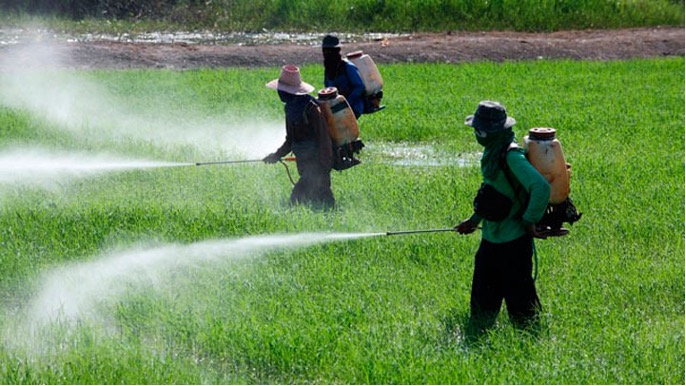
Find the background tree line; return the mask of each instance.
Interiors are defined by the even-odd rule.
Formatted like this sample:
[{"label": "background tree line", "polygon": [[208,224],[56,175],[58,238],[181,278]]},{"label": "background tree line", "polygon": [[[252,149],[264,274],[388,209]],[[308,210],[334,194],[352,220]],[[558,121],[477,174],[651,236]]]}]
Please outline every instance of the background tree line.
[{"label": "background tree line", "polygon": [[24,13],[36,15],[65,17],[75,20],[79,20],[90,17],[97,18],[134,19],[148,18],[153,19],[165,18],[171,16],[180,9],[186,9],[199,8],[205,5],[206,1],[200,0],[64,0],[60,1],[48,0],[0,0],[0,7],[7,12],[16,13]]},{"label": "background tree line", "polygon": [[33,16],[70,21],[90,20],[97,23],[102,20],[144,23],[151,21],[164,28],[229,30],[236,31],[260,31],[264,29],[284,31],[347,31],[400,32],[466,30],[494,30],[549,31],[571,29],[621,28],[666,25],[684,25],[684,0],[50,0],[0,0],[0,20]]}]

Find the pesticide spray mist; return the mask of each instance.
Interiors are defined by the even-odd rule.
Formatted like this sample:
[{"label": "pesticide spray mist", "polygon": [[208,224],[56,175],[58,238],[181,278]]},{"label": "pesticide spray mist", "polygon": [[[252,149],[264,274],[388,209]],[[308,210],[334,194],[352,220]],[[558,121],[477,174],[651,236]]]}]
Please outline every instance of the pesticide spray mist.
[{"label": "pesticide spray mist", "polygon": [[[39,131],[50,131],[49,135],[38,134],[34,138],[68,138],[71,150],[42,150],[55,144],[10,144],[6,142],[0,150],[0,189],[6,190],[15,186],[32,186],[47,189],[59,188],[77,178],[85,178],[132,169],[175,166],[183,166],[187,162],[226,160],[260,159],[278,148],[285,136],[283,121],[258,118],[262,113],[243,111],[241,115],[252,119],[236,119],[236,114],[228,109],[216,115],[198,112],[207,106],[194,105],[187,93],[187,79],[179,73],[170,73],[164,84],[165,90],[155,93],[145,101],[148,108],[144,110],[132,105],[127,95],[118,94],[103,84],[94,73],[73,71],[72,58],[68,45],[55,43],[44,37],[33,42],[3,48],[0,59],[0,104],[28,117]],[[256,179],[255,192],[266,191],[269,179]],[[177,164],[156,162],[162,158],[181,162]],[[103,149],[103,154],[85,150],[94,148]],[[226,83],[217,86],[230,89],[233,85]],[[141,156],[121,156],[127,154],[141,154]],[[178,79],[179,85],[171,84],[174,80]],[[263,84],[256,84],[256,88],[264,88]],[[279,103],[275,95],[274,103]]]},{"label": "pesticide spray mist", "polygon": [[[174,88],[180,95],[159,92],[150,103],[151,107],[148,111],[136,113],[122,99],[118,99],[99,83],[95,76],[63,69],[70,66],[70,52],[64,45],[52,44],[47,39],[36,43],[4,48],[0,61],[0,105],[27,112],[34,118],[46,121],[45,129],[63,131],[79,138],[87,138],[90,144],[97,144],[101,147],[116,146],[122,143],[143,143],[161,150],[194,148],[197,154],[213,158],[224,157],[263,157],[278,147],[284,138],[285,133],[281,119],[273,121],[255,118],[248,121],[237,119],[229,110],[217,117],[199,113],[193,105],[178,107],[176,101],[187,88],[183,83]],[[258,112],[244,116],[259,117]],[[231,84],[221,85],[230,89]],[[264,87],[260,84],[254,87]]]},{"label": "pesticide spray mist", "polygon": [[20,186],[50,188],[67,181],[74,179],[93,177],[109,172],[153,168],[184,166],[194,165],[189,163],[162,162],[138,159],[129,159],[119,156],[107,154],[92,154],[84,152],[71,152],[51,150],[35,147],[16,147],[11,149],[0,150],[0,186]]},{"label": "pesticide spray mist", "polygon": [[189,267],[200,263],[219,264],[228,260],[255,257],[272,250],[303,247],[323,243],[384,235],[386,233],[303,233],[287,235],[267,235],[242,238],[205,241],[186,245],[172,244],[150,247],[141,247],[129,250],[108,253],[95,258],[88,262],[78,263],[57,268],[43,275],[34,295],[23,310],[7,312],[18,316],[4,332],[4,346],[28,352],[39,351],[52,327],[57,326],[72,328],[83,322],[96,322],[106,326],[111,316],[100,313],[102,303],[113,304],[124,295],[139,288],[154,288],[168,282],[169,278],[186,272]]}]

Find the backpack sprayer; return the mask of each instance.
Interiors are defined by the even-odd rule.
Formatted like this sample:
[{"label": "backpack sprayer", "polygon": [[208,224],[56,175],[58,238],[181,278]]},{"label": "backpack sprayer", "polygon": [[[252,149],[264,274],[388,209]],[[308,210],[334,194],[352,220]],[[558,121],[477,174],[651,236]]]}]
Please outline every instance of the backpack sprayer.
[{"label": "backpack sprayer", "polygon": [[359,127],[355,116],[348,102],[344,96],[339,94],[337,87],[328,87],[319,91],[317,101],[328,128],[333,144],[333,169],[339,171],[345,170],[361,163],[354,155],[359,152],[365,146],[359,138]]},{"label": "backpack sprayer", "polygon": [[571,165],[566,162],[560,141],[556,138],[556,130],[552,128],[532,128],[523,140],[526,157],[551,185],[551,192],[549,202],[543,217],[537,225],[551,236],[563,236],[569,233],[568,229],[562,227],[563,221],[572,224],[580,219],[582,214],[577,209],[569,196],[570,190]]},{"label": "backpack sprayer", "polygon": [[346,58],[358,68],[365,88],[364,113],[369,114],[382,110],[386,107],[380,104],[383,97],[383,79],[376,65],[371,57],[361,51],[354,51],[346,55]]}]

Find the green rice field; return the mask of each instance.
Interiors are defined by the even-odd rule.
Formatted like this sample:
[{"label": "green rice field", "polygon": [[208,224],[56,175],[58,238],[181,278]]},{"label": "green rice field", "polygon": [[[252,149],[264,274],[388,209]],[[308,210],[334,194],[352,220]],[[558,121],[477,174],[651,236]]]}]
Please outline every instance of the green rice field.
[{"label": "green rice field", "polygon": [[[285,136],[281,101],[264,84],[279,76],[279,68],[194,70],[35,71],[0,72],[0,384],[684,384],[684,57],[604,62],[553,60],[499,63],[382,65],[386,110],[361,117],[362,165],[331,175],[337,208],[325,212],[287,205],[292,186],[283,166],[254,163],[195,166],[195,162],[260,159],[279,147]],[[572,169],[571,196],[583,216],[566,237],[537,241],[538,291],[544,308],[541,332],[532,334],[512,329],[504,306],[495,329],[473,341],[465,333],[474,256],[481,234],[464,236],[451,232],[385,236],[386,231],[450,228],[471,214],[473,197],[480,184],[480,147],[463,121],[484,98],[502,102],[518,123],[514,128],[520,141],[532,127],[554,127]],[[323,88],[322,66],[304,66],[303,80]]]}]

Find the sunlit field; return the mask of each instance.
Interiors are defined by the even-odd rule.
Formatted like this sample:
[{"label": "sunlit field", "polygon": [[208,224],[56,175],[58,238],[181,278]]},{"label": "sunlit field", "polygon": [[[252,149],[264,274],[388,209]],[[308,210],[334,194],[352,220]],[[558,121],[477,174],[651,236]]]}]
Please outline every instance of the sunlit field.
[{"label": "sunlit field", "polygon": [[[176,71],[12,71],[0,74],[0,377],[3,384],[231,384],[308,383],[337,384],[684,384],[684,58],[606,62],[553,61],[382,66],[386,110],[360,118],[362,149],[360,166],[331,174],[337,208],[325,212],[287,205],[292,186],[284,166],[257,162],[196,166],[196,162],[261,159],[282,144],[285,134],[281,101],[263,84],[279,76],[279,68]],[[512,329],[504,309],[495,328],[475,342],[464,338],[474,256],[481,235],[462,236],[452,232],[386,236],[387,231],[450,228],[471,214],[473,197],[480,183],[480,147],[463,121],[483,99],[499,100],[518,121],[514,128],[520,141],[532,127],[554,127],[572,169],[571,196],[583,216],[566,237],[537,241],[539,294],[544,308],[542,330],[536,336]],[[303,79],[321,89],[324,76],[320,65],[302,67]],[[285,163],[295,178],[295,164]]]}]

